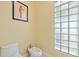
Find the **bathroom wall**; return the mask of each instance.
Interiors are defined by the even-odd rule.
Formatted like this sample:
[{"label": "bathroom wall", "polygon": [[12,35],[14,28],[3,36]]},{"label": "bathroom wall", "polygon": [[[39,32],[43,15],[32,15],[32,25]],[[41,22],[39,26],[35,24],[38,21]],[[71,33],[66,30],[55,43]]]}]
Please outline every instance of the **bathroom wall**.
[{"label": "bathroom wall", "polygon": [[45,51],[45,53],[49,54],[47,55],[56,56],[60,56],[58,57],[63,56],[64,57],[65,55],[65,57],[69,56],[73,56],[66,53],[62,52],[61,52],[57,50],[55,50],[54,43],[55,45],[54,41],[55,43],[54,32],[55,32],[54,29],[54,2],[50,1],[51,2],[45,1],[40,2],[42,1],[38,2],[40,1],[34,3],[37,5],[35,5],[36,7],[36,30],[37,28],[36,34],[36,38],[35,43],[36,41],[36,46],[39,47],[44,51]]},{"label": "bathroom wall", "polygon": [[[15,43],[19,43],[20,52],[24,55],[25,55],[26,51],[27,48],[32,41],[33,39],[33,23],[34,15],[33,12],[34,14],[33,2],[29,2],[28,4],[29,10],[28,14],[29,12],[29,17],[28,22],[26,22],[15,20],[12,19],[12,2],[8,1],[0,1],[0,47],[10,44]],[[28,2],[22,2],[26,4]]]},{"label": "bathroom wall", "polygon": [[[37,3],[36,1],[32,2],[32,1],[28,3],[29,10],[28,14],[29,12],[29,17],[28,22],[19,21],[15,20],[12,19],[12,2],[1,2],[0,0],[0,47],[3,46],[14,43],[18,43],[20,44],[19,49],[20,47],[20,53],[21,51],[22,55],[25,55],[27,47],[31,44],[31,45],[36,46],[40,48],[48,54],[52,56],[73,56],[59,51],[57,50],[55,50],[54,45],[54,39],[55,41],[54,36],[54,3],[52,1],[48,2],[42,2],[44,1],[40,2],[38,1]],[[28,2],[22,2],[26,4]]]}]

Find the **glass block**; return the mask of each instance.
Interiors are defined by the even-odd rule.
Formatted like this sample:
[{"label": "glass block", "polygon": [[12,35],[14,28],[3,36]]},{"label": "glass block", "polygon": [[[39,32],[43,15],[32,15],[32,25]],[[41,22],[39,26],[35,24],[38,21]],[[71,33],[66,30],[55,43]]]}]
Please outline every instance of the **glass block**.
[{"label": "glass block", "polygon": [[55,23],[58,22],[60,22],[60,17],[56,17],[58,18],[55,18]]},{"label": "glass block", "polygon": [[68,29],[62,29],[62,30],[61,34],[62,33],[68,34]]},{"label": "glass block", "polygon": [[60,33],[60,29],[55,29],[55,33]]},{"label": "glass block", "polygon": [[75,22],[71,22],[69,23],[69,27],[76,27],[77,29],[78,25],[77,23],[79,22],[75,21]]},{"label": "glass block", "polygon": [[55,17],[60,17],[60,12],[56,12],[55,15]]},{"label": "glass block", "polygon": [[78,49],[78,42],[69,42],[69,47]]},{"label": "glass block", "polygon": [[68,10],[62,10],[61,12],[61,16],[69,15],[68,14]]},{"label": "glass block", "polygon": [[64,27],[68,28],[68,22],[64,22],[66,23],[60,23],[63,25],[60,27],[64,28]]},{"label": "glass block", "polygon": [[61,44],[61,45],[66,46],[68,46],[68,41],[63,41],[63,38]]},{"label": "glass block", "polygon": [[60,45],[56,44],[55,45],[55,49],[60,50]]},{"label": "glass block", "polygon": [[60,34],[55,34],[55,39],[60,39]]},{"label": "glass block", "polygon": [[64,4],[69,2],[68,1],[61,1],[60,4]]},{"label": "glass block", "polygon": [[63,35],[62,33],[61,38],[61,39],[66,40],[68,40],[68,35]]},{"label": "glass block", "polygon": [[61,6],[61,10],[68,9],[68,4],[65,4]]},{"label": "glass block", "polygon": [[55,26],[56,28],[60,28],[60,23],[56,23]]},{"label": "glass block", "polygon": [[57,45],[58,43],[60,46],[60,39],[56,39],[55,41]]},{"label": "glass block", "polygon": [[61,22],[69,21],[68,20],[68,16],[65,16],[61,17]]},{"label": "glass block", "polygon": [[[78,7],[74,7],[76,8],[69,9],[69,14],[78,14]],[[75,12],[74,13],[74,11],[75,11]]]},{"label": "glass block", "polygon": [[60,6],[60,1],[58,1],[55,3],[55,7]]},{"label": "glass block", "polygon": [[69,17],[69,21],[78,20],[78,14],[74,14],[76,15],[70,15]]},{"label": "glass block", "polygon": [[69,2],[69,8],[75,7],[79,5],[78,4],[79,2],[77,1],[71,1],[73,2]]},{"label": "glass block", "polygon": [[55,29],[60,29],[60,27],[55,27]]},{"label": "glass block", "polygon": [[70,48],[70,52],[69,53],[73,55],[78,56],[78,50],[76,49]]},{"label": "glass block", "polygon": [[60,49],[64,52],[68,53],[68,47],[62,46],[61,48],[63,49]]},{"label": "glass block", "polygon": [[70,41],[76,41],[77,43],[78,39],[78,36],[74,35],[69,35],[70,39]]},{"label": "glass block", "polygon": [[55,8],[55,12],[60,11],[60,6],[56,7]]},{"label": "glass block", "polygon": [[78,29],[69,29],[69,34],[73,34],[78,35]]}]

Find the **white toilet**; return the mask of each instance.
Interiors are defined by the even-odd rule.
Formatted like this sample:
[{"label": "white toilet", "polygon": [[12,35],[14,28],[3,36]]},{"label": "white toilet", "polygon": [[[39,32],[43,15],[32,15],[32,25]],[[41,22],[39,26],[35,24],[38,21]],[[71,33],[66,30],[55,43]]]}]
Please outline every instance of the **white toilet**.
[{"label": "white toilet", "polygon": [[41,57],[42,55],[42,50],[41,49],[36,47],[31,47],[33,48],[28,48],[28,50],[31,58],[32,57]]}]

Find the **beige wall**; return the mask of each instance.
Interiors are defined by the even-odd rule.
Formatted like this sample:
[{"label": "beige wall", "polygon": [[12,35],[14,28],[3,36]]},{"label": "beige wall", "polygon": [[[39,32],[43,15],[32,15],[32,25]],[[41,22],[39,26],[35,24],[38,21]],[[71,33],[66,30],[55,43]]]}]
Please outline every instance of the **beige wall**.
[{"label": "beige wall", "polygon": [[30,43],[34,46],[36,46],[40,48],[44,51],[50,55],[55,56],[72,56],[70,55],[65,53],[59,52],[61,51],[56,51],[54,48],[54,39],[55,41],[54,36],[54,6],[53,2],[30,2],[28,3],[29,11],[29,22],[25,22],[14,20],[12,18],[12,3],[10,2],[0,2],[0,46],[3,46],[9,44],[18,42],[20,44],[19,48],[20,46],[20,50],[23,55],[26,53],[26,50]]},{"label": "beige wall", "polygon": [[54,40],[55,42],[54,35],[54,3],[50,1],[51,2],[35,2],[36,6],[35,4],[36,8],[36,28],[37,30],[36,35],[36,39],[35,43],[36,41],[36,46],[41,48],[43,50],[50,55],[55,56],[72,56],[70,55],[65,53],[55,50],[54,45]]},{"label": "beige wall", "polygon": [[19,21],[15,20],[12,19],[12,2],[1,2],[0,0],[0,47],[8,44],[16,43],[16,42],[20,44],[20,50],[22,54],[25,54],[26,52],[26,50],[29,45],[32,41],[33,37],[33,29],[32,31],[33,27],[33,21],[34,17],[33,19],[34,15],[33,13],[34,13],[33,3],[32,2],[28,3],[29,10],[28,14],[29,12],[29,17],[28,22]]}]

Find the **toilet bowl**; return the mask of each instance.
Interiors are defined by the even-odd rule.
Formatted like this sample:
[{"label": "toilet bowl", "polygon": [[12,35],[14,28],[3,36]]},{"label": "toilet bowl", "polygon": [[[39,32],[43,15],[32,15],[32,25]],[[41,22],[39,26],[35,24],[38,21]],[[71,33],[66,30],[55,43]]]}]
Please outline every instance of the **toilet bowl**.
[{"label": "toilet bowl", "polygon": [[28,50],[31,58],[32,57],[41,57],[42,55],[42,50],[41,49],[36,47],[31,47],[33,48],[28,48]]}]

